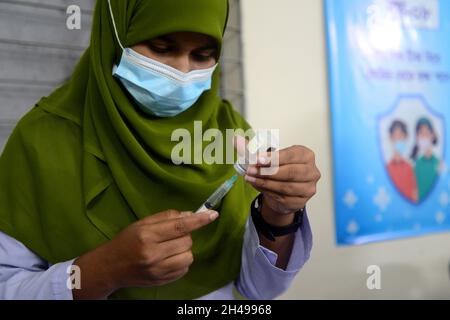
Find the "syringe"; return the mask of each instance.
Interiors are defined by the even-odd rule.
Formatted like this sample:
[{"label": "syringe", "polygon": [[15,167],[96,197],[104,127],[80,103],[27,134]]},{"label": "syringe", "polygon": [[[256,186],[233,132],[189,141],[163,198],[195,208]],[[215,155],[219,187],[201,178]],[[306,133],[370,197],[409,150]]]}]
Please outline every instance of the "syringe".
[{"label": "syringe", "polygon": [[238,175],[234,175],[229,179],[222,184],[202,205],[196,212],[197,213],[198,213],[209,210],[215,207],[224,197],[229,191],[232,187],[236,181],[238,177]]}]

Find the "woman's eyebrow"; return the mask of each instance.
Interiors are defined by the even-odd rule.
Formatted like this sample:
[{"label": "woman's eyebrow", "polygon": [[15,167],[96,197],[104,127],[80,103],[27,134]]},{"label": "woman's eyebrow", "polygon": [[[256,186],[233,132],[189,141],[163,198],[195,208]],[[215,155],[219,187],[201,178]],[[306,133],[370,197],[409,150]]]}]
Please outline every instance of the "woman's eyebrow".
[{"label": "woman's eyebrow", "polygon": [[197,51],[210,50],[218,50],[218,48],[217,44],[213,43],[209,43],[211,44],[204,45],[197,48],[196,49]]},{"label": "woman's eyebrow", "polygon": [[[169,35],[164,35],[155,38],[149,41],[162,41],[167,43],[168,44],[172,45],[176,45],[177,43],[178,42]],[[197,51],[216,50],[218,50],[218,45],[215,43],[214,42],[210,42],[210,43],[203,45],[200,46],[194,49]]]},{"label": "woman's eyebrow", "polygon": [[166,42],[170,44],[174,44],[177,42],[171,38],[169,37],[171,36],[160,36],[158,37],[157,37],[151,40],[152,41],[162,41]]}]

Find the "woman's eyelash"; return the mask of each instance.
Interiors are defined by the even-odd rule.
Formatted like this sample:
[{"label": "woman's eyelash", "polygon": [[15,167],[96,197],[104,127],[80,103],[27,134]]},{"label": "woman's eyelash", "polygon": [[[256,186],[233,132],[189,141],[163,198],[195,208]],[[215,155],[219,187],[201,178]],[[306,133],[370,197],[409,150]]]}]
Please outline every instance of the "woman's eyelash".
[{"label": "woman's eyelash", "polygon": [[193,55],[195,59],[199,60],[200,61],[206,61],[216,57],[215,53],[205,54],[198,53],[194,53]]},{"label": "woman's eyelash", "polygon": [[[151,44],[149,44],[149,48],[154,52],[158,54],[165,54],[169,53],[175,49],[169,46],[162,46]],[[211,53],[193,53],[192,55],[194,59],[201,62],[208,61],[213,58],[217,58],[216,57],[215,51]]]},{"label": "woman's eyelash", "polygon": [[210,55],[207,56],[198,54],[195,54],[193,55],[196,60],[202,61],[206,61],[212,58],[212,56]]},{"label": "woman's eyelash", "polygon": [[171,51],[171,48],[167,46],[159,46],[151,45],[149,46],[151,50],[156,52],[159,53],[167,53]]}]

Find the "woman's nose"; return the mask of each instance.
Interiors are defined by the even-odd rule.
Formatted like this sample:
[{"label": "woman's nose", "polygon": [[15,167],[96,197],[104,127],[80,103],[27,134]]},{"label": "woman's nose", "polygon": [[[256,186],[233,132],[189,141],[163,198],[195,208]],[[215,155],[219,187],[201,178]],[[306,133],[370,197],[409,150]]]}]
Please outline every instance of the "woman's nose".
[{"label": "woman's nose", "polygon": [[189,55],[185,55],[187,56],[180,56],[175,58],[171,61],[170,66],[184,73],[189,73],[187,72],[191,71],[190,59]]}]

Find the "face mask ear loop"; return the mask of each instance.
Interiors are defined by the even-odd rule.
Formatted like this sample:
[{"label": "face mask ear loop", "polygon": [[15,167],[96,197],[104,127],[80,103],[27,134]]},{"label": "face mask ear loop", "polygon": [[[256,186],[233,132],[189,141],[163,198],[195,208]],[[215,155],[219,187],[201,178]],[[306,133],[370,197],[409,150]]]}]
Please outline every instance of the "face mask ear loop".
[{"label": "face mask ear loop", "polygon": [[109,9],[113,25],[115,33],[116,38],[122,50],[124,50],[124,48],[119,38],[117,28],[115,22],[114,14],[113,13],[111,4],[111,0],[108,0]]}]

